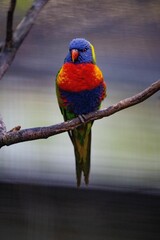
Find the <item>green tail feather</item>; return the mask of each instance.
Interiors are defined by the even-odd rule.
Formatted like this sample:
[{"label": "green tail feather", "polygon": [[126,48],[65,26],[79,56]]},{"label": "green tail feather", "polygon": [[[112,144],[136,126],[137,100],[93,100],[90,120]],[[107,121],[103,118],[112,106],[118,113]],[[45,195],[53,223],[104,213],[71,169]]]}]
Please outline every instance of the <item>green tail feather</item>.
[{"label": "green tail feather", "polygon": [[91,123],[84,124],[81,126],[69,132],[69,135],[72,141],[74,148],[76,164],[76,172],[77,182],[77,186],[80,186],[81,182],[82,172],[84,176],[85,185],[86,183],[86,186],[89,182],[90,163],[91,145],[91,129],[93,122],[89,122]]},{"label": "green tail feather", "polygon": [[[91,128],[93,124],[93,121],[90,122],[85,124],[84,124],[79,127],[76,128],[76,129],[68,131],[69,136],[73,144],[75,154],[76,168],[77,186],[80,186],[81,184],[81,180],[82,174],[83,172],[85,184],[86,183],[87,185],[89,182],[90,163],[91,145]],[[76,116],[75,114],[70,112],[63,108],[60,108],[63,115],[65,121],[75,118]]]}]

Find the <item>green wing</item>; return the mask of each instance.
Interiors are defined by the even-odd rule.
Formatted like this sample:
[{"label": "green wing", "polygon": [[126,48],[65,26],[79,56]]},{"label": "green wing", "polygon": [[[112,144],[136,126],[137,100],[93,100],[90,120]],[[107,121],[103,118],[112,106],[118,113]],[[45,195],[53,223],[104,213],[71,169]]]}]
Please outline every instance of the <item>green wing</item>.
[{"label": "green wing", "polygon": [[56,93],[59,106],[61,112],[65,121],[70,120],[76,117],[76,116],[75,114],[68,111],[66,106],[64,106],[63,99],[61,97],[60,91],[58,86],[57,83],[57,78],[59,73],[61,69],[60,69],[57,74],[56,77]]}]

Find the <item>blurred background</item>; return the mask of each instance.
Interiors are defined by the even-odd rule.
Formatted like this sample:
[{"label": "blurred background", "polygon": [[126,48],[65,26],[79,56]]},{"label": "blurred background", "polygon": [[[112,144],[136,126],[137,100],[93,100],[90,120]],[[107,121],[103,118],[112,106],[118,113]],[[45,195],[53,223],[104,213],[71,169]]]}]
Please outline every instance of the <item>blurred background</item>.
[{"label": "blurred background", "polygon": [[[95,122],[93,128],[92,155],[90,181],[88,188],[82,185],[81,191],[76,189],[74,153],[69,137],[66,133],[55,136],[48,139],[22,143],[2,148],[0,152],[1,211],[0,222],[3,227],[1,239],[10,239],[11,234],[16,234],[16,239],[65,239],[65,237],[83,239],[158,239],[158,223],[160,216],[158,212],[160,183],[160,96],[158,92],[143,103],[122,111],[114,115]],[[103,0],[99,1],[85,0],[50,0],[39,15],[31,31],[20,48],[9,70],[0,82],[0,111],[8,130],[18,125],[27,128],[52,125],[63,121],[57,102],[55,91],[55,77],[67,53],[69,43],[73,38],[80,37],[86,38],[94,45],[97,57],[97,63],[103,72],[108,88],[108,95],[101,108],[106,107],[139,92],[160,78],[160,1],[154,0]],[[0,42],[5,41],[6,16],[10,0],[0,0]],[[33,1],[29,0],[17,0],[16,10],[14,16],[14,28],[18,24]],[[88,224],[95,228],[87,228]]]}]

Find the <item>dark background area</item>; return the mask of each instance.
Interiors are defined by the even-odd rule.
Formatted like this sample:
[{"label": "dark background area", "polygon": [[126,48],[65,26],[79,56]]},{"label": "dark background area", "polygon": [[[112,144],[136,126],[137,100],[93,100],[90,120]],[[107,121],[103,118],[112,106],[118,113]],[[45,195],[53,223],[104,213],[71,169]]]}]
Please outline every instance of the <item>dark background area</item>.
[{"label": "dark background area", "polygon": [[42,186],[16,184],[0,184],[0,239],[5,240],[15,239],[18,240],[28,240],[59,239],[57,240],[70,239],[84,240],[93,239],[100,240],[104,239],[113,240],[121,240],[125,239],[132,240],[159,240],[160,232],[160,197],[155,195],[139,192],[115,191],[111,190],[103,191],[102,190],[78,189],[71,188]]}]

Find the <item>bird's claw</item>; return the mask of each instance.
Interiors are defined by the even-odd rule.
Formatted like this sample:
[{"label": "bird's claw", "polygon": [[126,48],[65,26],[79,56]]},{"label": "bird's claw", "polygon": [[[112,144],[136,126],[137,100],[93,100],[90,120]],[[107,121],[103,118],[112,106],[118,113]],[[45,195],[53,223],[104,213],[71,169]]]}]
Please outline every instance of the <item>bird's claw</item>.
[{"label": "bird's claw", "polygon": [[78,117],[82,124],[83,123],[84,124],[86,119],[85,116],[86,115],[81,114],[83,115],[78,115]]}]

